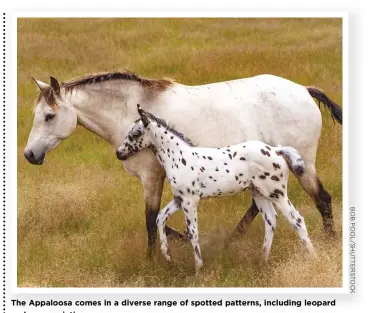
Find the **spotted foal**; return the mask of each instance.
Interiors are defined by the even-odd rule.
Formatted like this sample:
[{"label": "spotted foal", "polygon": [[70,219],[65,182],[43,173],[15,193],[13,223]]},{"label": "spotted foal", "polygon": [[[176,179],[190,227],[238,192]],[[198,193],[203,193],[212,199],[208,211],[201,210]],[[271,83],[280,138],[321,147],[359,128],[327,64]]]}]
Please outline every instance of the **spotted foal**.
[{"label": "spotted foal", "polygon": [[309,238],[303,216],[298,212],[289,200],[287,194],[287,182],[290,168],[295,175],[302,175],[304,171],[304,162],[296,150],[290,147],[272,147],[260,141],[249,141],[239,144],[222,148],[200,148],[195,146],[179,132],[168,126],[166,122],[145,111],[138,104],[138,111],[141,118],[134,123],[127,136],[117,150],[117,156],[120,160],[124,160],[138,151],[148,147],[154,152],[159,162],[165,170],[174,197],[158,215],[157,222],[160,238],[161,250],[166,259],[170,260],[165,229],[165,223],[169,216],[181,208],[184,212],[188,235],[194,250],[196,271],[203,265],[199,243],[197,216],[197,207],[200,199],[210,197],[235,194],[250,188],[253,192],[253,196],[265,223],[265,233],[264,248],[266,261],[269,256],[276,224],[277,215],[274,209],[273,204],[277,207],[298,233],[309,253],[316,255],[313,246]]}]

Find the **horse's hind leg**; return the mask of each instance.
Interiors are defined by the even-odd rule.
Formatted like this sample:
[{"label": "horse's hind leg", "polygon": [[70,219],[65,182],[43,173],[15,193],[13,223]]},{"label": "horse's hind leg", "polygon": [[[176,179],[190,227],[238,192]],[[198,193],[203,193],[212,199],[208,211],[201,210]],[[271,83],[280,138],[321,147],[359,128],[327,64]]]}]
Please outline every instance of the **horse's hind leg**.
[{"label": "horse's hind leg", "polygon": [[265,235],[263,247],[264,248],[265,258],[266,262],[268,260],[272,244],[274,233],[276,227],[276,223],[277,215],[275,211],[271,202],[259,194],[253,193],[253,197],[262,216],[265,224]]},{"label": "horse's hind leg", "polygon": [[247,229],[259,212],[259,210],[255,201],[253,197],[251,205],[248,209],[247,211],[238,224],[234,231],[232,235],[232,238],[245,233]]},{"label": "horse's hind leg", "polygon": [[298,179],[303,188],[311,197],[314,200],[315,204],[321,215],[325,232],[330,234],[334,234],[334,224],[332,211],[331,198],[330,194],[325,190],[321,182],[317,176],[314,166],[307,166],[304,172],[301,176],[297,176]]}]

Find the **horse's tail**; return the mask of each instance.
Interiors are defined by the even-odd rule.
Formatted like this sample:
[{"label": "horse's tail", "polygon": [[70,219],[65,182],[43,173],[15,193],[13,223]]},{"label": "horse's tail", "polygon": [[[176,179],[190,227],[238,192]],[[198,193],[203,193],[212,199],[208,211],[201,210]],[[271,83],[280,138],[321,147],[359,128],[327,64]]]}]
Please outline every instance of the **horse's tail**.
[{"label": "horse's tail", "polygon": [[291,147],[281,147],[277,149],[278,153],[283,156],[283,157],[287,163],[289,168],[296,176],[300,176],[304,173],[305,169],[305,164],[303,159],[299,153],[295,148]]},{"label": "horse's tail", "polygon": [[321,102],[330,110],[332,119],[337,121],[341,126],[342,124],[342,108],[337,104],[326,96],[324,92],[316,87],[306,86],[306,88],[311,96],[316,99],[318,100],[319,107]]}]

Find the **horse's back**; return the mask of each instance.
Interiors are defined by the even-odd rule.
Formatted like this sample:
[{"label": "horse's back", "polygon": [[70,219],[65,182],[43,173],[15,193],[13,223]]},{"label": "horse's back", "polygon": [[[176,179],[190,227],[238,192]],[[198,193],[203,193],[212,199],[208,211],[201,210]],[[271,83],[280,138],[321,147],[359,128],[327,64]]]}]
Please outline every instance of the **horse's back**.
[{"label": "horse's back", "polygon": [[307,159],[313,162],[317,147],[322,124],[320,111],[304,86],[297,84],[286,79],[268,74],[253,77],[199,86],[189,86],[177,84],[164,99],[165,105],[152,106],[153,112],[169,121],[188,137],[192,139],[197,145],[207,147],[219,147],[234,144],[253,139],[262,141],[275,146],[280,145],[287,145],[294,146]]}]

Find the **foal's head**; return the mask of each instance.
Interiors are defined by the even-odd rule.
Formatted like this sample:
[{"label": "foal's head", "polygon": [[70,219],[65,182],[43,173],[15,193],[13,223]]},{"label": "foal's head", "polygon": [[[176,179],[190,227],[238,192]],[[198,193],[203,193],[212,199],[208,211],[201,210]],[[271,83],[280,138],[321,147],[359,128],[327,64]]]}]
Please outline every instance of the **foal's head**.
[{"label": "foal's head", "polygon": [[148,147],[152,144],[151,139],[146,130],[149,126],[151,122],[148,114],[141,108],[139,104],[137,106],[139,114],[141,118],[136,121],[132,126],[130,130],[124,140],[117,149],[116,153],[118,160],[125,160],[129,157],[133,155],[137,152],[143,149]]}]

